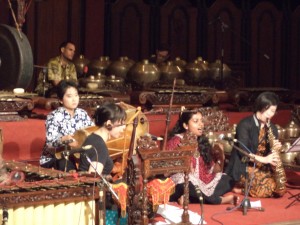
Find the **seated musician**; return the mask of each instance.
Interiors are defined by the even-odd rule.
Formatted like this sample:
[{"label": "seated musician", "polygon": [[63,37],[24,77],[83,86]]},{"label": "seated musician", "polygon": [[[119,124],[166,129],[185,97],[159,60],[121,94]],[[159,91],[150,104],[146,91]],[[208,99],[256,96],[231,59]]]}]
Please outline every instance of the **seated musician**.
[{"label": "seated musician", "polygon": [[[88,136],[84,142],[82,146],[93,146],[84,152],[86,156],[81,156],[79,164],[79,171],[95,172],[94,167],[99,174],[111,174],[113,167],[113,160],[110,158],[108,149],[105,143],[111,138],[119,138],[124,131],[125,125],[126,114],[125,110],[118,105],[113,103],[107,103],[97,109],[94,116],[95,124],[98,128],[98,129]],[[91,161],[92,165],[88,162],[87,156]]]},{"label": "seated musician", "polygon": [[[82,153],[80,157],[78,171],[88,171],[89,173],[93,173],[97,170],[97,174],[101,174],[106,178],[108,182],[112,182],[110,174],[114,174],[118,172],[118,168],[114,166],[113,160],[110,157],[108,148],[106,144],[107,141],[112,138],[119,138],[123,135],[125,128],[126,112],[121,106],[114,103],[107,103],[97,109],[94,116],[95,125],[99,128],[85,138],[83,146],[89,146],[89,148]],[[112,188],[119,198],[118,205],[120,205],[120,212],[122,217],[126,217],[126,199],[127,185],[119,180],[116,184],[111,184]],[[112,199],[107,194],[106,199],[106,208],[109,209],[113,203]],[[108,218],[108,215],[105,216]]]},{"label": "seated musician", "polygon": [[63,80],[58,84],[57,91],[57,95],[59,100],[62,105],[58,108],[50,113],[47,117],[45,125],[46,125],[46,140],[40,160],[40,166],[47,168],[53,168],[64,171],[65,170],[67,171],[76,169],[75,165],[70,161],[63,158],[59,160],[56,159],[54,153],[59,148],[63,149],[65,145],[69,145],[71,147],[76,147],[78,143],[73,139],[73,135],[77,130],[82,129],[86,127],[94,125],[93,121],[91,119],[88,115],[86,111],[78,107],[79,102],[78,87],[74,82],[70,81]]},{"label": "seated musician", "polygon": [[59,49],[60,55],[53,58],[49,60],[47,64],[47,71],[41,71],[38,78],[37,85],[35,90],[40,96],[49,97],[55,96],[58,83],[62,80],[72,80],[73,82],[77,82],[77,75],[75,66],[72,61],[75,53],[75,44],[70,41],[66,41],[60,44]]},{"label": "seated musician", "polygon": [[[172,150],[179,146],[182,138],[190,132],[191,133],[197,136],[198,147],[194,155],[191,160],[191,171],[189,175],[189,201],[192,203],[199,203],[199,195],[201,191],[205,203],[212,204],[237,204],[238,198],[233,195],[223,195],[231,191],[233,184],[232,178],[227,175],[222,173],[225,158],[222,147],[219,145],[213,148],[212,147],[203,133],[204,124],[202,115],[200,111],[184,111],[181,115],[175,126],[171,132],[167,145],[167,150]],[[181,205],[184,198],[182,198],[184,191],[184,173],[178,173],[171,176],[171,178],[176,185],[175,188],[175,193],[170,197],[170,201],[178,201]]]},{"label": "seated musician", "polygon": [[[249,163],[245,163],[244,158],[247,160],[241,152],[234,148],[233,148],[229,162],[226,171],[236,182],[238,188],[232,189],[237,193],[245,193],[244,186],[246,178],[251,186],[249,193],[250,197],[281,197],[286,191],[285,183],[286,179],[284,169],[282,166],[280,158],[276,149],[281,150],[281,142],[277,139],[278,133],[276,126],[270,122],[276,112],[279,101],[278,96],[272,92],[262,92],[257,98],[254,105],[254,114],[241,120],[237,127],[236,132],[237,144],[246,152],[250,153],[251,158]],[[270,140],[269,131],[272,131],[274,140]],[[275,171],[272,167],[276,167]],[[275,180],[277,176],[278,182]]]},{"label": "seated musician", "polygon": [[158,65],[161,65],[165,63],[169,60],[170,60],[170,46],[166,43],[161,43],[156,50],[156,54],[150,56],[149,62],[154,63]]}]

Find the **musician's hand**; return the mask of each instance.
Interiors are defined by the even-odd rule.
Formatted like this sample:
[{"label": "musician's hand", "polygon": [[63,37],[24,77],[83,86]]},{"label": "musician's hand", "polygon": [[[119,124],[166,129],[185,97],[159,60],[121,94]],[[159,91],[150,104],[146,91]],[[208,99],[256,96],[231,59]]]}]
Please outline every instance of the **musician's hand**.
[{"label": "musician's hand", "polygon": [[272,153],[265,157],[266,161],[266,163],[268,163],[274,166],[278,165],[277,164],[280,160],[279,156],[280,157],[277,153],[273,152],[275,153]]},{"label": "musician's hand", "polygon": [[74,141],[68,144],[70,147],[75,148],[80,148],[78,141],[77,142],[74,138]]},{"label": "musician's hand", "polygon": [[111,175],[109,174],[107,175],[102,175],[104,179],[105,179],[109,182],[111,182],[109,183],[113,182],[113,179]]},{"label": "musician's hand", "polygon": [[69,142],[70,140],[70,142],[74,139],[72,135],[66,135],[61,137],[61,141],[62,143],[67,142]]},{"label": "musician's hand", "polygon": [[67,144],[69,146],[74,148],[78,148],[81,146],[78,146],[79,144],[74,138],[72,135],[66,135],[61,137],[61,141],[63,144]]}]

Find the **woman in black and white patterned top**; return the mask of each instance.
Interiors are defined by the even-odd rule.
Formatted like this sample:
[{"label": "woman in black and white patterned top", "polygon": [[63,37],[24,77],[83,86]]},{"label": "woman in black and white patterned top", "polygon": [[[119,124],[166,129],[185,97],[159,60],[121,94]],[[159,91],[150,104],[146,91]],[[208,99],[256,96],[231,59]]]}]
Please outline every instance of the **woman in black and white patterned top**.
[{"label": "woman in black and white patterned top", "polygon": [[70,147],[74,147],[78,144],[73,138],[73,134],[78,130],[94,125],[94,123],[85,110],[78,108],[79,100],[78,89],[76,83],[69,81],[63,80],[58,84],[57,95],[59,100],[62,106],[48,114],[45,124],[46,128],[46,141],[40,160],[40,165],[43,167],[50,168],[54,167],[55,169],[68,171],[76,168],[75,166],[69,162],[66,163],[65,159],[56,160],[52,150],[58,148],[62,148],[66,145],[69,145]]}]

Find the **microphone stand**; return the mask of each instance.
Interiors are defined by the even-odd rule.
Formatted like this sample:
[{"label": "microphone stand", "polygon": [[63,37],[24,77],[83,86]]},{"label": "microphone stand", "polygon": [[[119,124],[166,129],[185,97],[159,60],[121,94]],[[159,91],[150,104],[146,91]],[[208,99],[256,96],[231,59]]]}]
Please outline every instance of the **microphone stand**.
[{"label": "microphone stand", "polygon": [[198,185],[196,185],[195,188],[196,192],[200,202],[201,216],[200,214],[201,218],[201,223],[199,224],[203,225],[204,219],[204,211],[203,206],[204,202],[203,199],[204,201],[203,197],[202,192],[200,189]]},{"label": "microphone stand", "polygon": [[248,172],[249,158],[244,157],[244,159],[246,166],[245,177],[244,194],[244,198],[241,203],[240,206],[241,207],[243,211],[243,215],[247,215],[247,210],[251,208],[251,205],[249,197],[249,192],[250,188],[249,188],[250,186],[248,184],[249,173]]},{"label": "microphone stand", "polygon": [[47,69],[43,68],[42,72],[43,76],[43,97],[46,97],[46,83]]},{"label": "microphone stand", "polygon": [[[217,17],[217,18],[208,23],[208,25],[211,25],[215,23],[220,22],[221,26],[220,44],[221,48],[221,60],[220,71],[219,75],[220,75],[221,84],[220,86],[222,90],[224,87],[224,70],[223,72],[224,66],[224,37],[225,29],[227,29],[245,43],[249,46],[252,47],[252,44],[245,38],[241,36],[232,29],[231,29],[229,25],[224,22],[221,17]],[[270,60],[270,56],[267,54],[258,49],[257,48],[257,52],[265,58],[265,59]]]},{"label": "microphone stand", "polygon": [[[69,159],[69,155],[67,155],[63,153],[62,153],[64,157],[65,161],[64,172],[67,172],[67,167]],[[64,144],[64,152],[67,152],[68,148],[68,144],[66,144],[68,143]]]},{"label": "microphone stand", "polygon": [[112,194],[119,203],[119,198],[115,191],[114,191],[109,183],[102,175],[102,174],[99,173],[96,168],[92,163],[91,159],[85,154],[83,154],[86,158],[88,162],[89,162],[91,167],[95,170],[96,174],[100,177],[103,182]]},{"label": "microphone stand", "polygon": [[219,73],[218,75],[220,75],[220,89],[222,90],[224,87],[224,83],[223,85],[224,80],[224,76],[223,72],[224,66],[224,38],[225,28],[228,28],[228,25],[222,21],[221,17],[219,17],[215,19],[208,23],[208,25],[212,25],[212,24],[220,22],[221,26],[220,42],[221,52],[221,61]]},{"label": "microphone stand", "polygon": [[43,76],[43,82],[42,80],[43,86],[43,97],[46,97],[46,83],[47,77],[46,79],[48,67],[46,66],[44,66],[34,65],[35,69],[36,68],[42,69],[41,72]]},{"label": "microphone stand", "polygon": [[[249,192],[251,185],[248,184],[248,179],[249,175],[248,170],[248,164],[250,160],[251,159],[255,159],[255,155],[247,152],[243,149],[233,144],[232,147],[234,148],[244,155],[244,160],[243,160],[246,165],[245,177],[244,194],[244,198],[241,203],[239,207],[239,208],[243,210],[243,215],[247,215],[247,210],[250,209],[255,209],[259,211],[264,211],[264,208],[260,207],[251,207],[251,204],[249,198]],[[230,207],[227,209],[231,210],[235,208],[236,207],[230,208]]]},{"label": "microphone stand", "polygon": [[100,187],[99,201],[100,215],[100,224],[105,224],[105,197],[103,189],[103,185],[104,183],[110,192],[115,198],[118,202],[119,204],[119,198],[115,191],[112,188],[108,181],[98,172],[96,168],[92,163],[91,159],[84,153],[81,155],[84,155],[92,168],[94,169],[96,173],[101,179],[103,183]]},{"label": "microphone stand", "polygon": [[221,45],[221,57],[220,74],[220,78],[221,82],[220,87],[222,91],[224,88],[224,76],[223,72],[224,66],[224,36],[225,28],[229,27],[223,22],[221,18],[219,20],[221,24],[221,35],[220,39]]}]

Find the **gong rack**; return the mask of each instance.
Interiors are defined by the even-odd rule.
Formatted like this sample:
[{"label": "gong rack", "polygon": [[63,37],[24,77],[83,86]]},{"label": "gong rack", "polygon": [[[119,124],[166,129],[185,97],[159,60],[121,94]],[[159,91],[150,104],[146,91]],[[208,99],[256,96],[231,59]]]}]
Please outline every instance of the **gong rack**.
[{"label": "gong rack", "polygon": [[[88,93],[80,93],[79,98],[80,96],[80,99],[78,107],[79,107],[86,110],[91,116],[98,105],[99,106],[105,104],[103,103],[112,102],[112,103],[123,102],[129,104],[130,102],[129,98],[125,95],[111,94],[107,94],[103,95]],[[58,99],[56,98],[35,97],[34,101],[35,103],[35,107],[48,110],[52,110],[56,109],[61,105]]]},{"label": "gong rack", "polygon": [[[172,107],[180,106],[184,105],[190,108],[211,105],[216,105],[221,102],[226,94],[224,91],[219,91],[213,88],[199,87],[189,86],[189,87],[186,86],[182,87],[177,87],[174,91],[173,99],[173,103]],[[168,110],[169,104],[171,97],[172,89],[164,87],[160,88],[152,88],[146,89],[142,91],[133,91],[131,94],[131,102],[134,104],[144,106],[145,109],[148,110],[162,107]]]},{"label": "gong rack", "polygon": [[0,91],[0,121],[17,121],[22,120],[27,117],[29,113],[34,107],[34,103],[32,99],[37,94],[31,93],[15,94],[12,92],[4,91]]}]

